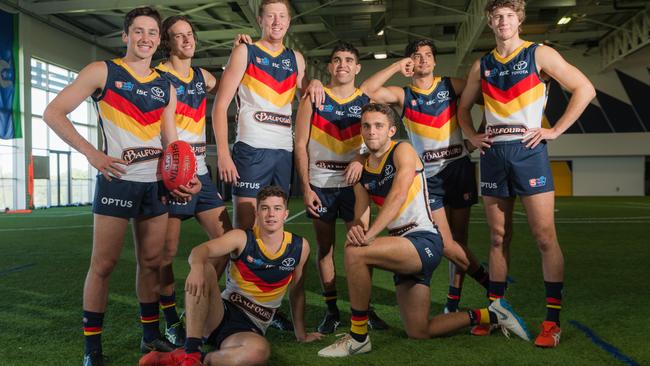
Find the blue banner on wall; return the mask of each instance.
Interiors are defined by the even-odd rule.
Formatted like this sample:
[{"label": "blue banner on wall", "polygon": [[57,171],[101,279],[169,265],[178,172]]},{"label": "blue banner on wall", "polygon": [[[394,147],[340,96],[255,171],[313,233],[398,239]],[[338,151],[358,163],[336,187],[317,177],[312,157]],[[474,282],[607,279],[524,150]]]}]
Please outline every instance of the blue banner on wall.
[{"label": "blue banner on wall", "polygon": [[7,139],[22,138],[20,118],[20,112],[18,75],[18,16],[0,10],[0,138]]}]

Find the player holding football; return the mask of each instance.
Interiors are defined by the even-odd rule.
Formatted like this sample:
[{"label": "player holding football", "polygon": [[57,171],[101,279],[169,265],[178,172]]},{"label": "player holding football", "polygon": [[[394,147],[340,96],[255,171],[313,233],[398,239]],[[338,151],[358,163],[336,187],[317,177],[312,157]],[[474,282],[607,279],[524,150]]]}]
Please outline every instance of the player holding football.
[{"label": "player holding football", "polygon": [[[61,138],[86,157],[91,165],[99,171],[93,204],[94,221],[92,254],[83,294],[83,317],[85,341],[84,366],[103,365],[101,338],[104,314],[107,306],[109,278],[120,256],[129,220],[133,219],[138,274],[136,286],[140,307],[143,336],[140,347],[143,353],[152,349],[167,350],[172,347],[161,338],[158,327],[158,274],[163,252],[165,227],[167,222],[167,207],[160,201],[164,193],[157,170],[163,144],[177,139],[173,122],[176,103],[175,91],[168,81],[150,67],[151,59],[160,42],[160,16],[153,8],[144,7],[132,10],[125,17],[122,38],[127,48],[125,57],[107,61],[93,62],[84,68],[74,82],[61,91],[44,111],[44,120]],[[77,132],[66,116],[90,96],[96,105],[104,138],[103,151],[97,150]],[[174,191],[175,195],[187,200],[201,185],[197,184],[186,192]]]},{"label": "player holding football", "polygon": [[[504,300],[493,302],[489,308],[438,315],[429,320],[430,292],[429,285],[432,274],[442,258],[442,241],[431,219],[424,166],[413,147],[408,142],[395,142],[390,139],[396,132],[397,115],[388,105],[371,103],[362,108],[361,132],[369,153],[360,182],[354,186],[355,200],[355,220],[347,235],[345,251],[345,264],[351,307],[351,328],[349,333],[333,344],[319,351],[318,355],[324,357],[341,357],[370,352],[371,344],[368,334],[368,303],[372,287],[370,272],[375,267],[395,273],[396,295],[401,317],[407,334],[410,338],[423,339],[443,335],[466,326],[478,324],[498,324],[528,341],[528,334],[524,324]],[[379,211],[370,225],[370,199],[379,207]],[[385,228],[391,236],[385,237],[379,236]]]},{"label": "player holding football", "polygon": [[[565,61],[558,52],[551,48],[522,40],[519,36],[520,28],[525,18],[525,2],[521,0],[491,0],[486,6],[488,25],[495,34],[496,48],[475,62],[471,68],[459,107],[459,121],[467,138],[481,150],[481,187],[491,240],[489,260],[490,283],[489,294],[491,300],[504,297],[507,269],[506,254],[512,233],[512,217],[515,198],[518,194],[527,213],[529,226],[541,253],[546,294],[547,314],[535,343],[539,347],[556,347],[560,339],[560,316],[564,271],[563,257],[557,238],[554,222],[554,188],[545,141],[557,138],[573,124],[596,94],[592,84],[579,70]],[[551,78],[560,83],[572,95],[566,110],[552,128],[542,128],[542,121],[547,92],[547,83]],[[486,133],[476,133],[469,110],[482,92],[485,105]]]},{"label": "player holding football", "polygon": [[[181,221],[193,217],[198,221],[211,239],[219,237],[232,228],[223,200],[209,174],[205,160],[206,154],[206,122],[205,117],[207,93],[216,94],[218,87],[218,80],[206,70],[196,67],[191,67],[191,61],[195,51],[197,39],[193,26],[187,18],[181,15],[176,15],[165,19],[162,24],[162,44],[167,60],[155,68],[175,87],[177,100],[175,121],[178,138],[189,143],[195,153],[198,178],[202,184],[201,191],[190,200],[169,200],[169,217],[165,242],[165,246],[160,273],[161,288],[160,293],[160,306],[166,319],[166,328],[165,335],[170,342],[179,347],[184,344],[185,332],[176,310],[176,298],[172,263],[177,251],[181,227]],[[216,263],[217,271],[221,274],[226,258]],[[239,35],[235,40],[235,45],[248,40],[247,36]]]},{"label": "player holding football", "polygon": [[[469,159],[469,151],[464,142],[456,117],[457,101],[465,85],[465,80],[447,77],[433,76],[436,63],[436,48],[431,40],[416,40],[409,43],[405,50],[405,58],[383,69],[364,81],[362,86],[368,90],[368,95],[377,102],[398,105],[402,113],[402,121],[411,143],[424,163],[430,206],[435,224],[443,239],[445,257],[450,258],[451,276],[447,302],[443,312],[453,312],[458,311],[464,272],[457,270],[453,263],[459,263],[462,270],[466,270],[468,274],[487,289],[489,279],[487,273],[467,247],[469,222],[471,206],[477,203],[477,192],[474,166]],[[383,86],[390,78],[398,72],[411,79],[411,84],[405,87]]]},{"label": "player holding football", "polygon": [[[283,189],[277,186],[267,186],[258,192],[256,209],[257,225],[254,229],[233,230],[218,238],[209,241],[194,248],[189,258],[190,271],[185,284],[186,296],[187,338],[184,349],[169,353],[153,352],[140,359],[140,366],[180,365],[184,366],[215,365],[265,365],[271,354],[270,345],[264,335],[288,288],[296,337],[299,342],[311,342],[321,338],[322,334],[305,332],[304,319],[305,296],[304,289],[304,270],[309,254],[309,243],[302,237],[284,230],[284,223],[288,216],[287,196]],[[217,274],[210,261],[228,254],[230,259],[227,271],[225,290],[220,291]],[[215,346],[217,350],[203,355],[199,352],[203,342]]]},{"label": "player holding football", "polygon": [[[333,256],[336,221],[337,217],[343,219],[349,229],[354,217],[354,193],[351,186],[359,180],[362,169],[361,163],[354,160],[360,152],[362,141],[360,130],[361,108],[370,101],[362,89],[355,87],[355,77],[361,70],[358,51],[353,45],[343,42],[333,47],[327,67],[331,77],[331,82],[325,89],[325,100],[318,108],[314,108],[310,99],[302,97],[296,117],[296,134],[294,151],[298,174],[300,178],[307,215],[312,218],[319,250],[317,265],[327,309],[326,315],[318,328],[319,333],[328,334],[334,332],[341,321],[337,306],[336,275]],[[389,326],[371,310],[369,314],[371,329],[385,329]]]}]

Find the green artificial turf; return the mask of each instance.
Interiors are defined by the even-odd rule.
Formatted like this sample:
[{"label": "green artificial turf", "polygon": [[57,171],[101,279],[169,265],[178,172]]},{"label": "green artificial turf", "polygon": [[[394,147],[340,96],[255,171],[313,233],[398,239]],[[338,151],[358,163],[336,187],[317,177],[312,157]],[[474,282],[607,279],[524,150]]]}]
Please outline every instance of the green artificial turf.
[{"label": "green artificial turf", "polygon": [[[334,334],[312,344],[298,344],[292,334],[270,329],[267,334],[272,346],[271,365],[539,365],[559,364],[582,365],[650,364],[650,348],[643,332],[650,329],[650,287],[648,283],[650,251],[650,197],[582,198],[557,198],[556,217],[558,234],[565,257],[566,273],[562,317],[562,343],[556,350],[540,349],[519,339],[507,339],[499,333],[488,337],[471,337],[468,328],[448,337],[417,341],[407,339],[399,319],[391,273],[375,270],[372,300],[377,313],[392,326],[388,331],[371,331],[373,350],[370,354],[335,360],[318,358],[317,351],[335,340]],[[92,230],[92,215],[89,207],[42,209],[26,215],[0,215],[0,365],[80,365],[83,349],[81,326],[81,296],[91,248]],[[110,365],[136,365],[139,358],[140,329],[135,291],[135,261],[131,234],[126,237],[122,257],[111,278],[109,305],[104,324],[103,347]],[[510,275],[514,281],[509,287],[507,297],[535,335],[545,314],[544,290],[539,253],[531,237],[523,210],[518,203],[515,214],[515,234],[511,249]],[[320,321],[325,309],[314,263],[315,241],[311,222],[302,213],[287,223],[287,229],[308,238],[313,248],[306,280],[307,302],[306,323],[313,330]],[[183,282],[188,271],[187,256],[191,248],[205,240],[205,234],[194,220],[183,223],[181,244],[175,264],[178,293],[182,293]],[[481,261],[487,261],[488,231],[482,207],[478,206],[473,210],[470,228],[470,246]],[[446,296],[448,273],[446,260],[442,261],[432,280],[431,314],[441,313]],[[340,332],[346,332],[349,326],[349,307],[340,245],[336,252],[339,300],[343,323]],[[461,307],[473,308],[486,306],[485,291],[468,278],[463,292]],[[589,328],[600,340],[617,349],[621,358],[616,359],[614,349],[605,350],[570,322],[575,321]],[[301,199],[293,199],[291,216],[302,211]],[[338,224],[339,244],[344,239],[344,225]],[[288,313],[286,300],[282,308]]]}]

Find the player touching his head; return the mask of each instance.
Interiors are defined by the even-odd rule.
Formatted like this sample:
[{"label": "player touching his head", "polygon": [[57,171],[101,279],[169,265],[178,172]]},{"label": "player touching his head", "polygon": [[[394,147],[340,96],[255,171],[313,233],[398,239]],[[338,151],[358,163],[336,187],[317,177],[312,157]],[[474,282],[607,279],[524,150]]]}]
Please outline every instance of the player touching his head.
[{"label": "player touching his head", "polygon": [[[491,240],[489,260],[490,283],[489,294],[491,301],[504,296],[507,272],[507,253],[512,231],[512,216],[516,196],[519,195],[527,215],[529,226],[541,253],[547,305],[547,315],[535,344],[541,347],[556,347],[560,339],[560,315],[564,272],[563,256],[556,235],[554,220],[554,188],[545,141],[557,138],[572,125],[595,95],[593,85],[578,69],[566,62],[558,52],[551,48],[522,40],[518,35],[525,16],[525,0],[490,0],[486,5],[488,24],[495,36],[496,48],[475,62],[471,68],[459,107],[459,121],[465,134],[472,144],[481,150],[481,188]],[[566,111],[551,128],[543,128],[542,122],[547,93],[547,83],[551,78],[560,83],[571,95]],[[476,133],[470,111],[474,102],[482,94],[485,104],[486,133]]]},{"label": "player touching his head", "polygon": [[[388,105],[372,103],[364,106],[361,123],[361,133],[369,151],[360,182],[354,186],[355,198],[355,220],[347,235],[345,251],[345,264],[351,307],[351,332],[331,345],[319,351],[318,355],[324,357],[341,357],[370,352],[371,345],[367,327],[368,315],[368,303],[372,287],[370,272],[375,267],[393,272],[396,288],[396,295],[401,317],[407,334],[410,338],[423,339],[443,335],[466,326],[478,324],[498,324],[528,341],[526,327],[505,301],[494,302],[489,308],[438,315],[429,320],[430,292],[429,285],[432,274],[442,258],[442,241],[431,219],[423,164],[412,146],[406,142],[395,142],[391,140],[396,131],[397,114]],[[370,200],[380,208],[370,225]],[[384,229],[388,230],[390,236],[379,236]]]},{"label": "player touching his head", "polygon": [[[300,178],[307,215],[312,218],[318,246],[318,256],[317,265],[327,309],[326,314],[318,329],[320,333],[328,334],[335,331],[340,322],[339,311],[337,307],[336,275],[333,254],[336,235],[335,229],[337,216],[343,219],[349,229],[354,217],[354,194],[352,185],[359,180],[362,169],[361,163],[354,160],[359,154],[362,143],[360,132],[361,108],[369,102],[369,97],[359,88],[355,87],[355,78],[361,69],[358,50],[351,44],[343,42],[333,47],[327,67],[332,79],[325,89],[325,100],[319,107],[315,107],[310,98],[302,98],[296,115],[296,131],[294,151],[298,174]],[[375,329],[384,329],[388,326],[370,310],[370,326]]]},{"label": "player touching his head", "polygon": [[[486,289],[489,281],[487,273],[467,247],[470,212],[472,205],[477,203],[476,177],[474,167],[469,158],[469,153],[456,119],[457,101],[465,85],[465,80],[456,78],[435,76],[434,72],[436,64],[436,49],[433,41],[420,39],[410,42],[405,49],[405,58],[376,73],[361,85],[368,90],[368,94],[374,101],[398,105],[402,113],[402,122],[409,136],[409,140],[423,162],[429,195],[429,203],[433,217],[444,243],[444,256],[450,259],[450,284],[445,312],[458,311],[463,279],[465,271]],[[390,78],[398,72],[411,79],[411,84],[405,87],[383,86]]]},{"label": "player touching his head", "polygon": [[[158,273],[162,257],[167,216],[167,209],[162,200],[164,193],[157,168],[163,145],[177,139],[174,123],[176,92],[169,82],[156,71],[150,68],[151,60],[160,42],[160,17],[157,11],[148,7],[134,9],[125,15],[122,38],[127,47],[125,57],[105,61],[93,62],[84,68],[74,82],[61,91],[44,111],[44,120],[61,138],[86,157],[91,165],[99,171],[93,204],[94,222],[92,255],[84,287],[83,302],[83,326],[85,338],[84,366],[103,365],[101,338],[104,316],[108,300],[108,287],[110,276],[119,259],[129,222],[133,220],[137,265],[136,287],[140,308],[143,331],[141,350],[146,352],[152,349],[168,350],[172,347],[161,338],[158,327]],[[103,151],[97,150],[77,132],[66,116],[88,97],[92,97],[97,109],[103,138]],[[181,199],[189,199],[201,185],[197,183],[190,191],[183,187],[173,193]]]},{"label": "player touching his head", "polygon": [[[185,285],[186,297],[187,337],[184,349],[169,353],[153,352],[140,359],[140,366],[178,365],[187,366],[210,365],[265,365],[270,356],[271,347],[264,335],[288,288],[296,339],[300,342],[312,342],[323,337],[318,333],[306,333],[304,323],[305,294],[304,289],[304,270],[309,254],[309,244],[304,238],[284,230],[284,223],[288,216],[287,196],[279,186],[267,186],[258,192],[256,210],[256,225],[254,229],[232,230],[220,237],[204,243],[194,248],[189,258],[190,270]],[[211,261],[225,255],[229,256],[225,288],[222,292],[219,287],[218,276]],[[205,354],[200,353],[203,342],[216,347],[216,351]]]}]

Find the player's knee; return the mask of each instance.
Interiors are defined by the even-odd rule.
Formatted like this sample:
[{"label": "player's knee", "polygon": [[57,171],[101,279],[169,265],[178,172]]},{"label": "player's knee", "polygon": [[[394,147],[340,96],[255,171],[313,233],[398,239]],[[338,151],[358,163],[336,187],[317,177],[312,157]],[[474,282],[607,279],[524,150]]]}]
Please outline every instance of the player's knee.
[{"label": "player's knee", "polygon": [[166,244],[161,257],[161,263],[162,265],[166,265],[172,263],[177,253],[177,246],[178,242],[176,241],[177,242],[173,243],[166,242]]},{"label": "player's knee", "polygon": [[256,345],[247,349],[245,358],[241,364],[244,365],[250,366],[265,365],[270,357],[270,348],[268,345],[264,345],[260,344],[261,345]]},{"label": "player's knee", "polygon": [[159,252],[158,254],[143,254],[138,256],[138,265],[141,269],[145,269],[153,271],[158,271],[162,264],[162,256]]},{"label": "player's knee", "polygon": [[558,244],[556,239],[554,235],[545,235],[543,236],[538,236],[536,240],[537,240],[537,243],[539,251],[543,253],[551,251],[557,249],[559,245]]},{"label": "player's knee", "polygon": [[348,266],[352,266],[363,263],[363,251],[358,247],[351,246],[347,246],[344,251],[344,255],[345,265]]},{"label": "player's knee", "polygon": [[497,229],[492,229],[490,235],[491,242],[491,246],[494,248],[501,248],[507,245],[508,232],[504,229],[503,228],[499,228]]},{"label": "player's knee", "polygon": [[411,328],[406,330],[406,331],[408,338],[413,339],[428,339],[431,337],[430,336],[426,328],[422,327],[416,327],[418,328],[411,327]]},{"label": "player's knee", "polygon": [[117,263],[117,259],[98,258],[92,257],[91,264],[89,270],[91,274],[101,278],[108,278],[113,271]]}]

